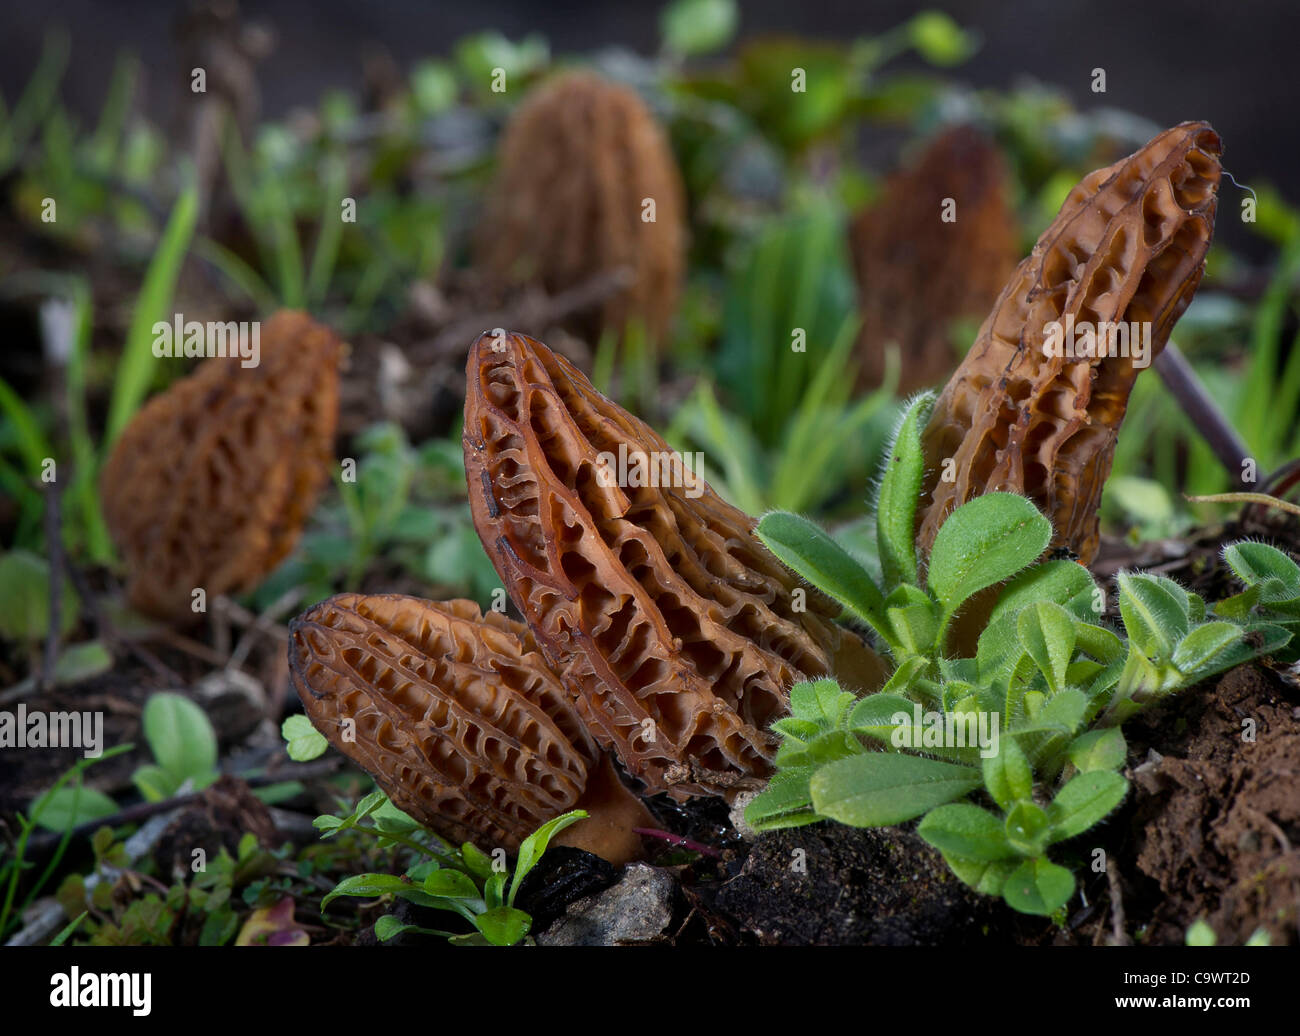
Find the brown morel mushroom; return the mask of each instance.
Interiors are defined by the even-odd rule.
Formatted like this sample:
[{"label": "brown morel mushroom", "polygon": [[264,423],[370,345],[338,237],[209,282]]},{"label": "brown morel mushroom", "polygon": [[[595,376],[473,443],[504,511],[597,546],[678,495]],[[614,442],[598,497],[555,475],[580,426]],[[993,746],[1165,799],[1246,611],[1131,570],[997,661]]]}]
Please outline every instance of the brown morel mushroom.
[{"label": "brown morel mushroom", "polygon": [[608,297],[595,312],[580,314],[571,328],[594,343],[603,329],[621,333],[629,318],[640,318],[654,339],[661,337],[675,312],[683,274],[685,239],[683,186],[666,137],[636,92],[585,72],[574,72],[538,86],[523,102],[508,124],[499,147],[499,163],[477,244],[479,267],[504,288],[537,283],[551,295],[583,284],[598,275],[626,267],[631,279],[629,286]]},{"label": "brown morel mushroom", "polygon": [[[1007,170],[997,146],[970,126],[957,126],[934,138],[915,164],[897,172],[887,181],[880,199],[856,218],[850,229],[850,243],[858,284],[863,326],[859,340],[860,380],[865,387],[878,385],[884,376],[887,345],[898,345],[900,352],[900,392],[908,393],[940,383],[955,367],[958,355],[951,338],[954,320],[964,317],[983,319],[1021,256],[1013,214],[1007,202]],[[944,219],[943,205],[950,198],[954,205],[951,221]]]},{"label": "brown morel mushroom", "polygon": [[787,710],[789,687],[799,679],[826,674],[852,636],[831,622],[835,607],[808,590],[753,535],[754,519],[721,500],[650,427],[598,393],[581,371],[525,335],[483,334],[469,351],[464,433],[466,467],[474,524],[496,569],[598,743],[614,749],[625,768],[653,791],[719,794],[769,772],[776,742],[767,725]]},{"label": "brown morel mushroom", "polygon": [[561,834],[556,842],[592,850],[619,863],[638,855],[641,844],[631,828],[655,824],[643,805],[621,785],[611,765],[589,737],[569,695],[549,669],[526,627],[492,611],[485,615],[470,601],[429,602],[406,596],[340,594],[313,607],[292,621],[289,655],[292,682],[312,723],[336,748],[372,775],[393,803],[415,819],[452,840],[514,848],[539,825],[570,809],[587,808],[592,818]]},{"label": "brown morel mushroom", "polygon": [[192,618],[191,595],[197,587],[212,595],[250,589],[291,551],[321,486],[329,477],[338,407],[338,367],[343,347],[331,331],[300,312],[280,311],[260,329],[258,365],[246,368],[238,357],[207,359],[190,375],[149,401],[133,418],[116,443],[100,480],[106,523],[128,566],[130,602],[142,611],[177,623]]},{"label": "brown morel mushroom", "polygon": [[[1134,379],[1163,347],[1199,283],[1213,230],[1220,171],[1221,140],[1207,123],[1190,121],[1165,131],[1129,158],[1090,174],[1070,193],[1059,213],[1012,276],[966,358],[938,398],[924,435],[928,472],[919,517],[918,541],[927,553],[943,520],[955,507],[984,492],[1007,489],[1029,496],[1054,523],[1054,546],[1068,548],[1086,565],[1094,558],[1099,540],[1098,505]],[[1104,343],[1109,356],[1095,355],[1097,343]]]}]

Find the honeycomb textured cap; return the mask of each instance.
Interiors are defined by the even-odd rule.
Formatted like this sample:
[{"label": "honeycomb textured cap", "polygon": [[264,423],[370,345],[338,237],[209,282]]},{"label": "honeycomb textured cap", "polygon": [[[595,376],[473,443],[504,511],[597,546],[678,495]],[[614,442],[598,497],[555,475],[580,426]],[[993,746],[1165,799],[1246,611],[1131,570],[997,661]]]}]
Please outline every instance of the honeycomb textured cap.
[{"label": "honeycomb textured cap", "polygon": [[[1199,284],[1213,231],[1220,174],[1221,141],[1208,123],[1188,121],[1162,133],[1129,158],[1092,173],[1073,189],[1056,217],[1007,284],[967,356],[937,400],[924,435],[928,477],[919,513],[918,542],[926,554],[946,516],[957,506],[987,491],[1008,490],[1029,496],[1054,523],[1053,546],[1071,549],[1085,565],[1093,559],[1099,542],[1098,506],[1133,383],[1140,370],[1130,342],[1127,355],[1077,358],[1051,346],[1049,328],[1118,323],[1151,331],[1149,361],[1159,353]],[[949,458],[953,481],[941,478]]]},{"label": "honeycomb textured cap", "polygon": [[[578,315],[571,328],[594,343],[602,330],[621,332],[629,318],[639,317],[655,340],[662,336],[675,312],[683,275],[686,237],[682,180],[665,135],[640,97],[632,90],[586,72],[572,72],[536,86],[510,120],[499,147],[498,167],[477,243],[478,266],[505,288],[537,283],[552,295],[576,287],[599,275],[624,267],[632,273],[629,286],[607,298],[597,311]],[[645,200],[655,201],[654,222],[642,219]]]},{"label": "honeycomb textured cap", "polygon": [[259,329],[259,365],[245,368],[238,357],[206,359],[195,371],[146,403],[118,437],[102,475],[101,486],[106,524],[128,567],[130,601],[140,610],[179,623],[192,618],[190,600],[193,589],[202,587],[209,596],[252,588],[290,552],[329,472],[338,413],[340,340],[301,311],[279,311]]},{"label": "honeycomb textured cap", "polygon": [[[997,145],[970,126],[956,126],[933,139],[915,163],[890,176],[879,200],[861,213],[850,227],[850,244],[857,278],[863,323],[858,349],[861,385],[876,386],[885,378],[887,345],[896,344],[900,351],[899,391],[905,394],[943,382],[956,366],[958,353],[952,342],[952,325],[959,318],[984,318],[1020,259],[1015,220],[1007,201],[1007,169]],[[955,222],[940,219],[947,198],[955,203]]]},{"label": "honeycomb textured cap", "polygon": [[[455,842],[467,840],[513,848],[539,825],[576,806],[598,755],[567,693],[561,687],[524,626],[466,600],[431,602],[399,595],[365,595],[337,594],[292,621],[289,657],[292,682],[313,725],[340,751],[372,775],[393,803],[415,819]],[[353,741],[344,736],[346,720],[355,723]]]},{"label": "honeycomb textured cap", "polygon": [[[830,602],[807,589],[806,611],[796,611],[798,580],[755,538],[752,518],[721,500],[650,427],[598,393],[584,375],[541,343],[521,335],[483,334],[470,349],[464,435],[466,466],[474,524],[499,575],[561,679],[574,694],[585,724],[602,746],[613,749],[628,772],[657,792],[722,794],[748,776],[767,774],[775,745],[767,725],[788,709],[788,688],[800,678],[825,674],[843,639]],[[619,454],[629,475],[639,463],[647,479],[629,478],[617,483]]]}]

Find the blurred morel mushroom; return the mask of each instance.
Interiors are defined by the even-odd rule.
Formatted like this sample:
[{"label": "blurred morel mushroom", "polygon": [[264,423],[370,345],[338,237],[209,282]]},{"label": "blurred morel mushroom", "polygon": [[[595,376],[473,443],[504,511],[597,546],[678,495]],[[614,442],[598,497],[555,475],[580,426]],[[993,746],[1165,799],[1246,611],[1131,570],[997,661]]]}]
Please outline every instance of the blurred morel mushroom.
[{"label": "blurred morel mushroom", "polygon": [[1069,194],[1060,211],[1007,284],[968,355],[937,400],[924,435],[928,471],[919,517],[918,541],[926,552],[945,517],[957,506],[990,490],[1009,490],[1029,496],[1054,523],[1053,546],[1067,548],[1086,564],[1094,557],[1099,539],[1098,505],[1135,377],[1158,355],[1199,284],[1214,225],[1222,148],[1218,135],[1204,122],[1187,122],[1163,132],[1129,158],[1090,174]]},{"label": "blurred morel mushroom", "polygon": [[332,332],[300,312],[280,311],[260,329],[256,365],[246,366],[239,355],[211,358],[142,407],[118,438],[101,478],[105,522],[127,565],[131,604],[150,615],[177,623],[192,618],[192,591],[202,588],[208,596],[251,589],[290,552],[323,484],[328,480],[337,418],[341,344]]},{"label": "blurred morel mushroom", "polygon": [[312,723],[341,752],[371,774],[396,806],[450,840],[513,848],[541,824],[570,809],[587,808],[592,818],[565,831],[556,843],[578,846],[623,863],[641,848],[632,828],[655,824],[643,805],[621,783],[588,734],[570,697],[548,667],[526,627],[492,611],[484,615],[472,601],[430,602],[399,595],[335,595],[292,621],[289,653],[292,682]]},{"label": "blurred morel mushroom", "polygon": [[641,320],[653,339],[661,338],[675,314],[683,274],[685,239],[683,186],[665,135],[637,93],[589,73],[575,72],[536,87],[511,118],[498,148],[498,166],[477,243],[478,265],[494,283],[506,288],[536,284],[552,295],[588,284],[600,275],[622,271],[627,283],[572,320],[570,329],[594,343],[605,329],[620,335],[630,319]]},{"label": "blurred morel mushroom", "polygon": [[864,386],[876,386],[883,380],[887,347],[894,345],[900,349],[900,391],[907,394],[942,382],[956,366],[959,354],[953,342],[954,325],[960,318],[983,319],[1020,257],[1014,216],[1007,202],[1007,169],[995,144],[970,126],[958,126],[934,138],[916,163],[895,173],[886,183],[881,197],[855,219],[850,229],[850,243],[858,284],[863,326],[859,341],[860,380]]},{"label": "blurred morel mushroom", "polygon": [[827,673],[852,646],[869,661],[875,657],[831,620],[838,609],[805,587],[755,538],[752,518],[726,503],[650,427],[598,393],[582,373],[542,344],[526,336],[483,334],[470,350],[464,432],[465,459],[474,523],[489,556],[552,666],[572,694],[586,728],[651,790],[687,794],[721,794],[769,771],[776,744],[767,726],[787,710],[789,687],[798,680]]}]

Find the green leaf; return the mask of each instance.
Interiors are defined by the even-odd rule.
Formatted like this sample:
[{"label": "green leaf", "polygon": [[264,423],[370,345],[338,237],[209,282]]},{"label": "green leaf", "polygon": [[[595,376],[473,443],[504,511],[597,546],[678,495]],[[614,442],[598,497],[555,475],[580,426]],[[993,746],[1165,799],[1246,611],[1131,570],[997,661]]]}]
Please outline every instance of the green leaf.
[{"label": "green leaf", "polygon": [[1034,802],[1022,800],[1014,804],[1006,816],[1004,829],[1006,841],[1020,855],[1033,857],[1039,855],[1046,847],[1049,841],[1050,823],[1047,812]]},{"label": "green leaf", "polygon": [[798,719],[810,721],[825,726],[836,726],[843,713],[854,700],[853,695],[840,689],[839,685],[833,678],[801,682],[792,686],[790,694],[792,715]]},{"label": "green leaf", "polygon": [[174,290],[197,220],[199,203],[197,187],[190,176],[190,181],[177,199],[159,242],[153,253],[137,298],[114,380],[103,444],[105,456],[143,400],[156,371],[157,359],[153,356],[154,324],[169,319]]},{"label": "green leaf", "polygon": [[929,559],[928,584],[949,616],[974,593],[1010,578],[1038,558],[1046,548],[1051,537],[1051,524],[1028,499],[1008,493],[994,492],[978,497],[959,507],[950,514],[937,533]]},{"label": "green leaf", "polygon": [[525,912],[508,906],[505,906],[483,912],[474,918],[474,924],[489,943],[496,946],[510,946],[516,944],[527,935],[532,923],[532,917]]},{"label": "green leaf", "polygon": [[977,45],[973,37],[962,29],[948,14],[938,11],[925,11],[914,16],[907,26],[910,41],[920,55],[932,64],[947,67],[964,62],[975,50]]},{"label": "green leaf", "polygon": [[1070,736],[1082,725],[1089,706],[1089,700],[1086,694],[1076,688],[1066,688],[1048,700],[1035,719],[1036,724],[1043,727],[1057,726]]},{"label": "green leaf", "polygon": [[448,868],[440,868],[428,874],[423,883],[423,891],[431,896],[450,899],[473,900],[481,898],[480,890],[471,877],[461,871]]},{"label": "green leaf", "polygon": [[471,843],[465,841],[460,850],[462,859],[470,874],[481,881],[486,881],[493,877],[494,873],[500,874],[504,872],[494,872],[492,859]]},{"label": "green leaf", "polygon": [[59,832],[66,831],[86,823],[114,816],[119,812],[117,804],[105,794],[79,784],[50,790],[38,797],[31,805],[29,813],[32,822],[44,829]]},{"label": "green leaf", "polygon": [[133,782],[145,800],[149,802],[160,802],[172,797],[183,781],[157,765],[146,764],[139,767],[132,775]]},{"label": "green leaf", "polygon": [[1088,731],[1076,738],[1069,747],[1069,759],[1081,773],[1117,770],[1123,766],[1127,756],[1127,745],[1119,727]]},{"label": "green leaf", "polygon": [[1075,626],[1076,647],[1080,651],[1104,663],[1109,664],[1122,661],[1128,652],[1123,640],[1112,631],[1102,627],[1081,622]]},{"label": "green leaf", "polygon": [[100,640],[92,640],[66,646],[60,652],[56,660],[54,676],[56,685],[64,686],[72,685],[108,671],[112,668],[113,658],[107,647]]},{"label": "green leaf", "polygon": [[[898,695],[882,692],[864,697],[856,704],[850,714],[848,724],[853,733],[887,743],[892,743],[893,732],[901,726],[912,722],[915,703]],[[918,662],[924,667],[924,659],[908,659],[909,662]],[[894,718],[901,715],[906,718],[897,723]]]},{"label": "green leaf", "polygon": [[1052,863],[1043,857],[1023,862],[1006,880],[1003,889],[1004,900],[1013,908],[1023,913],[1042,916],[1049,915],[1065,905],[1073,894],[1075,885],[1073,875],[1065,868]]},{"label": "green leaf", "polygon": [[783,735],[788,743],[792,741],[804,742],[815,736],[823,730],[822,726],[818,723],[811,720],[799,719],[792,716],[775,721],[771,725],[772,730]]},{"label": "green leaf", "polygon": [[[50,567],[45,559],[26,550],[13,550],[0,557],[0,638],[18,642],[43,640],[48,635],[50,600]],[[70,583],[65,578],[61,594],[61,632],[65,634],[71,631],[77,620],[77,600]]]},{"label": "green leaf", "polygon": [[80,925],[82,921],[86,918],[88,911],[84,911],[71,921],[50,941],[49,946],[56,947],[64,945],[67,941]]},{"label": "green leaf", "polygon": [[869,753],[827,764],[815,773],[810,783],[813,805],[818,814],[856,827],[887,826],[904,822],[972,791],[981,783],[980,773],[972,768],[913,756],[889,753]]},{"label": "green leaf", "polygon": [[541,826],[524,840],[520,847],[507,901],[508,906],[513,906],[518,889],[524,878],[542,857],[551,839],[562,830],[587,817],[588,813],[583,810],[573,810],[554,818]]},{"label": "green leaf", "polygon": [[500,870],[489,875],[484,883],[483,892],[484,901],[488,911],[494,910],[504,905],[504,891],[507,875]]},{"label": "green leaf", "polygon": [[674,0],[661,11],[660,29],[665,49],[672,54],[690,56],[706,54],[723,48],[735,34],[739,19],[738,7],[735,0]]},{"label": "green leaf", "polygon": [[1217,946],[1217,936],[1213,929],[1204,918],[1198,918],[1187,930],[1185,934],[1185,944],[1189,946]]},{"label": "green leaf", "polygon": [[158,765],[182,782],[187,778],[205,779],[215,771],[217,758],[217,740],[211,724],[202,708],[186,697],[170,692],[162,692],[151,696],[144,708],[142,724],[145,735]]},{"label": "green leaf", "polygon": [[1189,676],[1202,670],[1211,668],[1228,653],[1242,644],[1244,633],[1243,629],[1233,623],[1214,621],[1199,626],[1193,629],[1179,642],[1172,655],[1172,664],[1180,672]]},{"label": "green leaf", "polygon": [[1265,601],[1300,597],[1300,566],[1282,551],[1262,543],[1246,541],[1230,545],[1224,552],[1224,559],[1238,577],[1249,586],[1272,579],[1278,580],[1282,585],[1282,589],[1275,589]]},{"label": "green leaf", "polygon": [[1033,786],[1033,772],[1027,757],[1013,738],[1000,738],[998,754],[983,758],[982,763],[984,786],[991,796],[1004,810],[1010,809],[1014,802],[1031,798]]},{"label": "green leaf", "polygon": [[1005,859],[1017,855],[1005,836],[1003,821],[988,811],[967,803],[954,803],[936,808],[927,813],[917,828],[917,834],[930,845],[946,854],[950,853],[969,860],[990,861]]},{"label": "green leaf", "polygon": [[816,768],[811,765],[778,771],[771,779],[767,788],[752,800],[745,812],[745,822],[756,831],[776,830],[807,825],[822,820],[812,809],[809,782]]},{"label": "green leaf", "polygon": [[876,503],[876,523],[878,550],[884,586],[887,590],[901,583],[916,584],[918,576],[915,542],[915,515],[921,491],[925,462],[920,433],[934,401],[934,393],[926,393],[916,397],[907,404],[888,449]]},{"label": "green leaf", "polygon": [[422,890],[398,876],[378,873],[364,873],[347,877],[341,881],[322,899],[321,906],[322,913],[331,901],[342,896],[365,898],[375,898],[385,895],[395,895],[421,905],[430,906],[443,906],[438,898],[424,894]]},{"label": "green leaf", "polygon": [[292,761],[305,762],[316,758],[323,754],[329,746],[328,740],[318,732],[305,715],[295,714],[285,719],[281,728],[281,735],[287,743],[287,753]]},{"label": "green leaf", "polygon": [[1188,630],[1188,620],[1185,601],[1156,579],[1148,575],[1120,572],[1118,578],[1120,590],[1119,607],[1130,640],[1145,657],[1154,660],[1167,660],[1175,644]]},{"label": "green leaf", "polygon": [[1069,781],[1056,795],[1047,813],[1052,825],[1051,842],[1059,842],[1082,833],[1101,821],[1123,801],[1128,789],[1128,781],[1116,771],[1097,770],[1080,774]]},{"label": "green leaf", "polygon": [[1017,575],[1004,586],[990,615],[990,623],[1040,601],[1047,601],[1060,605],[1077,618],[1092,619],[1097,615],[1094,607],[1096,585],[1087,569],[1075,562],[1063,560],[1054,560],[1035,565]]},{"label": "green leaf", "polygon": [[756,527],[758,536],[773,554],[797,574],[838,601],[883,633],[883,596],[864,568],[816,524],[798,515],[777,511],[765,515]]},{"label": "green leaf", "polygon": [[942,856],[954,874],[964,883],[984,895],[1001,896],[1007,878],[1014,872],[1018,865],[1016,858],[992,861],[966,859],[955,854],[943,852]]},{"label": "green leaf", "polygon": [[1050,690],[1055,694],[1063,689],[1066,679],[1066,671],[1075,648],[1075,620],[1062,606],[1049,602],[1041,601],[1020,610],[1017,621],[1017,631],[1021,644],[1046,678]]},{"label": "green leaf", "polygon": [[933,654],[940,627],[940,618],[936,613],[936,606],[928,601],[923,604],[916,604],[903,607],[890,607],[886,609],[886,617],[895,640],[907,653],[927,655]]}]

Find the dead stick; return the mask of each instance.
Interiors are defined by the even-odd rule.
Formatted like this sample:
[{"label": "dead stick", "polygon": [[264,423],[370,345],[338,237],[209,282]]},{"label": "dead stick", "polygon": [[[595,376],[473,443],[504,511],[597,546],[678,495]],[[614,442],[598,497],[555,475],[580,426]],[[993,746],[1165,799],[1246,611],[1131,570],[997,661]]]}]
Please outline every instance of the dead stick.
[{"label": "dead stick", "polygon": [[37,685],[38,691],[43,692],[53,687],[61,635],[62,617],[62,592],[63,575],[60,506],[60,488],[57,481],[46,484],[45,490],[44,522],[49,558],[49,595],[48,626],[40,675]]},{"label": "dead stick", "polygon": [[1174,342],[1170,341],[1156,358],[1155,365],[1166,387],[1178,402],[1197,430],[1236,484],[1243,486],[1247,485],[1243,478],[1243,462],[1251,457],[1251,452],[1211,397],[1198,376]]}]

